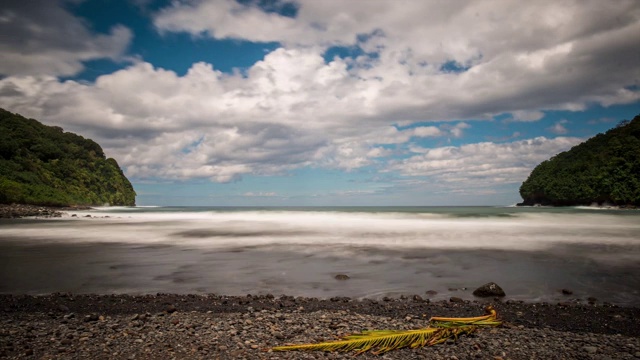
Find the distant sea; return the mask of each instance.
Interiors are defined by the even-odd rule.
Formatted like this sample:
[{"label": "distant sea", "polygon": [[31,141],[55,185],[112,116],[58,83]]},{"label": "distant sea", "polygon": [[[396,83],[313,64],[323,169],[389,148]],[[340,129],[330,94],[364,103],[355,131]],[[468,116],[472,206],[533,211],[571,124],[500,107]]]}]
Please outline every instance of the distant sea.
[{"label": "distant sea", "polygon": [[[585,208],[448,207],[297,207],[289,208],[227,207],[109,207],[85,211],[73,211],[58,219],[17,219],[0,221],[0,293],[39,294],[55,292],[90,293],[210,293],[231,295],[266,294],[328,298],[338,296],[377,298],[417,294],[427,299],[426,290],[435,290],[434,300],[447,299],[452,296],[473,300],[472,290],[489,281],[497,282],[507,293],[507,299],[557,302],[594,297],[601,301],[627,306],[640,306],[640,211]],[[335,280],[337,274],[349,275],[349,280]],[[573,295],[562,295],[561,289],[570,289]]]}]

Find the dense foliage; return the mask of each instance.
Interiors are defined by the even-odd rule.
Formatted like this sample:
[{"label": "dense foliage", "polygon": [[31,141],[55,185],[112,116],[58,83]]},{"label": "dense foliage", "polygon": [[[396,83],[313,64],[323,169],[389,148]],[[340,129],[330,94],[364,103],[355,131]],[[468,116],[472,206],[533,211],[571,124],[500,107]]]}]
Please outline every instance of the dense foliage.
[{"label": "dense foliage", "polygon": [[16,114],[0,109],[0,203],[16,203],[57,206],[80,205],[135,205],[135,192],[131,184],[122,172],[116,161],[112,158],[106,159],[101,147],[93,141],[72,133],[64,132],[62,128],[53,126],[46,126],[33,119],[28,119]]},{"label": "dense foliage", "polygon": [[640,114],[631,121],[624,121],[604,134],[600,134],[574,147],[570,150],[557,155],[537,166],[520,188],[520,194],[524,200],[523,205],[532,205],[536,204],[562,206],[583,205],[610,203],[617,205],[640,205]]}]

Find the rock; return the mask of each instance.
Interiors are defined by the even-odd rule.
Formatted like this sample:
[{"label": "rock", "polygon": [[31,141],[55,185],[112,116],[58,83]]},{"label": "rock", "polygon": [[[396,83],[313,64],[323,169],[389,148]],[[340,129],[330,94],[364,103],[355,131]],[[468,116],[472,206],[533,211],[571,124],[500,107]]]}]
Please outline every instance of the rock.
[{"label": "rock", "polygon": [[347,280],[351,278],[348,275],[344,274],[338,274],[333,277],[337,280]]},{"label": "rock", "polygon": [[417,295],[413,295],[413,301],[417,302],[421,302],[424,301],[422,297],[421,296],[416,294]]},{"label": "rock", "polygon": [[451,297],[450,300],[450,302],[457,303],[464,303],[464,300],[462,298],[456,297]]},{"label": "rock", "polygon": [[584,346],[583,349],[586,353],[591,354],[595,354],[598,350],[598,348],[593,346]]},{"label": "rock", "polygon": [[171,314],[172,313],[176,312],[177,310],[177,308],[173,305],[168,305],[165,309],[166,312]]},{"label": "rock", "polygon": [[563,289],[561,290],[562,294],[567,295],[572,295],[573,293],[574,292],[568,289]]},{"label": "rock", "polygon": [[97,314],[93,313],[94,314],[86,315],[84,318],[84,322],[94,322],[99,320],[99,316]]},{"label": "rock", "polygon": [[485,284],[474,290],[473,295],[479,297],[496,297],[494,296],[503,297],[506,295],[502,288],[493,282],[488,282],[490,283]]},{"label": "rock", "polygon": [[438,292],[433,290],[429,290],[424,293],[429,296],[433,296],[438,294]]}]

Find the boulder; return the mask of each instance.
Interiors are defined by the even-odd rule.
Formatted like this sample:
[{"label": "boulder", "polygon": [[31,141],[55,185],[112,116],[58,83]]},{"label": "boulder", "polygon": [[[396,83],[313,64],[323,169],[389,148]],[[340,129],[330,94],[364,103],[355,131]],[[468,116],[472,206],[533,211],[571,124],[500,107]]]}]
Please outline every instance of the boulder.
[{"label": "boulder", "polygon": [[481,297],[503,297],[506,295],[502,288],[492,281],[488,283],[483,285],[476,289],[473,293],[474,296]]},{"label": "boulder", "polygon": [[347,280],[351,278],[348,275],[344,274],[337,274],[339,275],[335,275],[335,279],[338,280]]}]

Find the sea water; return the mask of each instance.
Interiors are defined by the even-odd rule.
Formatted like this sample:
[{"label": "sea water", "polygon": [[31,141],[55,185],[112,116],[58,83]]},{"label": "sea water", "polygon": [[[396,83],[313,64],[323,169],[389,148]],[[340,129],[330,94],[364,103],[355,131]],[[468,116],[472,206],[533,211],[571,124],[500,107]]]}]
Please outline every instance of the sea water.
[{"label": "sea water", "polygon": [[[0,292],[36,294],[55,292],[92,293],[211,293],[231,295],[261,294],[288,295],[327,298],[339,296],[376,298],[417,294],[426,298],[425,290],[437,291],[432,300],[447,299],[452,296],[473,300],[472,290],[489,281],[497,282],[511,299],[530,301],[564,301],[594,297],[599,300],[627,306],[640,306],[640,211],[581,208],[446,207],[321,207],[303,208],[159,207],[110,207],[86,211],[72,211],[57,219],[21,219],[0,221]],[[348,274],[349,280],[335,280],[337,274]],[[561,289],[572,289],[573,295],[563,295]]]}]

